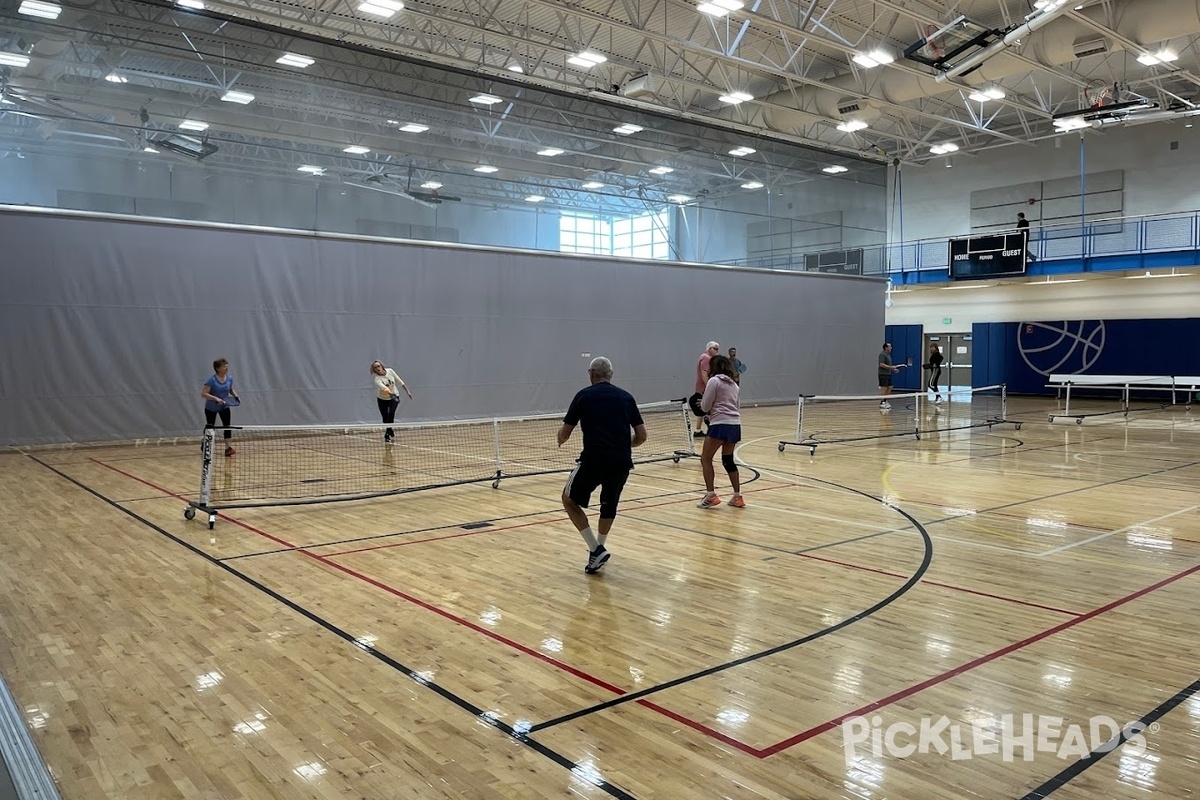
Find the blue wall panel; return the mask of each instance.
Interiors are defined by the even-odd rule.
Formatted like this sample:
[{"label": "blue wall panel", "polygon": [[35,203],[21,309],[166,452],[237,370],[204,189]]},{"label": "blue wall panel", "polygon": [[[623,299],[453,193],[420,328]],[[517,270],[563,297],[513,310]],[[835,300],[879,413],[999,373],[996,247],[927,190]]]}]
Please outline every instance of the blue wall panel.
[{"label": "blue wall panel", "polygon": [[893,344],[892,358],[895,365],[905,364],[911,361],[911,365],[896,373],[893,380],[894,391],[903,392],[915,392],[922,388],[922,374],[921,365],[923,361],[923,325],[887,325],[884,340]]},{"label": "blue wall panel", "polygon": [[1098,320],[1009,323],[978,323],[973,326],[975,371],[973,383],[977,386],[1006,383],[1011,393],[1051,393],[1046,387],[1047,376],[1055,374],[1156,375],[1200,375],[1200,348],[1194,344],[1200,340],[1200,318],[1178,319]]}]

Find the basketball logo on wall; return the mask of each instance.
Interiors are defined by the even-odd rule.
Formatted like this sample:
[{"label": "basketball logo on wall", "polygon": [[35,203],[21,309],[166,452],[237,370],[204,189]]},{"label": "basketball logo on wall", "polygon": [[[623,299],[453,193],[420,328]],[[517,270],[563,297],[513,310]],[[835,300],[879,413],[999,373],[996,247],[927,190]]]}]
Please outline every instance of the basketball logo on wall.
[{"label": "basketball logo on wall", "polygon": [[1096,362],[1105,345],[1105,326],[1102,320],[1021,323],[1018,327],[1018,350],[1028,366],[1037,373],[1048,376],[1055,373],[1076,374],[1084,373]]}]

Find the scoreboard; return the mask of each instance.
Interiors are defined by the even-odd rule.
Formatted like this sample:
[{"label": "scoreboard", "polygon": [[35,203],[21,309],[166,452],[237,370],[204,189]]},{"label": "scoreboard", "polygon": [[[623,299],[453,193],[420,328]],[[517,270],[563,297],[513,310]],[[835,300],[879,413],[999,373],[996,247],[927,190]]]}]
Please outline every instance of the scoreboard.
[{"label": "scoreboard", "polygon": [[949,275],[955,279],[975,279],[999,276],[1025,274],[1027,265],[1027,240],[1025,231],[1013,232],[949,240]]},{"label": "scoreboard", "polygon": [[848,250],[828,251],[806,254],[804,258],[805,271],[838,274],[863,275],[863,248]]}]

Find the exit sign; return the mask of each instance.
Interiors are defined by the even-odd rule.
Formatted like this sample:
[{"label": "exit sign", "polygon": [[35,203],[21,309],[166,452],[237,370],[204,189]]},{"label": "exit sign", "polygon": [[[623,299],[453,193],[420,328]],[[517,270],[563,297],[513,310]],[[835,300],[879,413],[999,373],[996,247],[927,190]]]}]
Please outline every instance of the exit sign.
[{"label": "exit sign", "polygon": [[944,317],[941,324],[948,325],[952,323],[952,318],[948,317]]}]

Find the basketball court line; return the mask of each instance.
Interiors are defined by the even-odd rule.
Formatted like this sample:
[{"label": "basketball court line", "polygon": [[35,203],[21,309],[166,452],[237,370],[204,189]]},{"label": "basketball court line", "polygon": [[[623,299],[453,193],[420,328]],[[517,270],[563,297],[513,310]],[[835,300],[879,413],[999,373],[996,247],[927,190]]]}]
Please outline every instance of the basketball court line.
[{"label": "basketball court line", "polygon": [[849,718],[867,715],[979,667],[1116,609],[1172,583],[1200,571],[1200,563],[1148,586],[1070,619],[1026,638],[1010,644],[899,691],[817,725],[767,748],[763,751],[768,757],[835,728]]},{"label": "basketball court line", "polygon": [[1152,524],[1200,509],[1200,503],[1189,507],[1164,514],[1154,518],[1096,535],[1078,542],[1070,543],[1035,554],[1039,558],[1053,555],[1130,531],[1134,529]]},{"label": "basketball court line", "polygon": [[[1123,729],[1115,738],[1064,769],[1058,774],[1024,796],[1021,800],[1042,800],[1061,788],[1129,740]],[[1200,680],[1197,680],[1141,717],[1138,721],[1146,729],[1200,691]]]},{"label": "basketball court line", "polygon": [[[479,721],[527,747],[576,775],[581,774],[582,766],[552,748],[531,738],[530,731],[520,731],[456,694],[432,681],[373,646],[363,644],[358,638],[312,611],[230,566],[219,561],[196,547],[78,481],[33,456],[29,456],[32,460],[77,487],[161,535],[283,605],[358,649],[366,653],[475,717]],[[590,777],[588,782],[612,797],[622,800],[636,800],[635,796],[598,776]]]},{"label": "basketball court line", "polygon": [[[905,584],[875,605],[837,623],[792,641],[693,673],[631,694],[617,686],[495,632],[321,555],[303,549],[295,552],[458,624],[587,682],[618,695],[617,699],[560,717],[552,722],[556,725],[629,700],[748,754],[760,757],[758,749],[650,700],[645,700],[644,696],[782,652],[833,633],[869,617],[899,599],[918,583],[932,561],[932,541],[922,527],[902,510],[894,509],[902,515],[908,517],[925,542],[925,553],[921,566]],[[228,522],[290,548],[294,546],[280,538],[234,517],[224,516]],[[170,492],[144,479],[113,466],[108,468],[128,478],[169,494]],[[137,519],[142,519],[132,511],[116,505],[99,493],[80,484],[64,474],[59,474]],[[242,575],[231,567],[205,554],[206,559],[237,575]],[[876,498],[854,489],[843,487],[848,491],[879,502]],[[538,726],[529,726],[527,733],[532,734]]]}]

